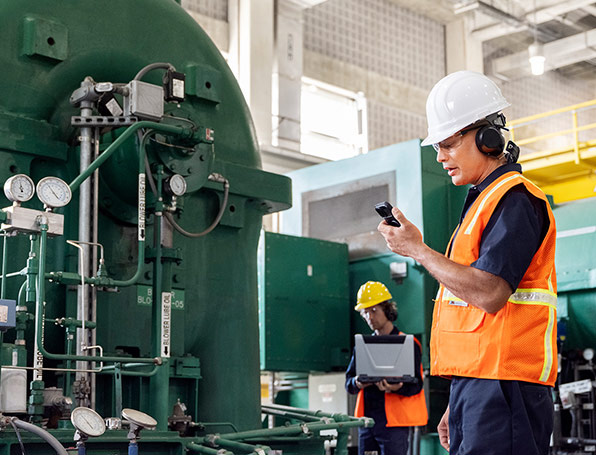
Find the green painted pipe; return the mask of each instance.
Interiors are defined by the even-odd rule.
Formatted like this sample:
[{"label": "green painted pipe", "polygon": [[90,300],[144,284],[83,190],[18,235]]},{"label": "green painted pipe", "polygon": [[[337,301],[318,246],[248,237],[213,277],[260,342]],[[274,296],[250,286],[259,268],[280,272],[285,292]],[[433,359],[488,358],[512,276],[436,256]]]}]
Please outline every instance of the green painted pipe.
[{"label": "green painted pipe", "polygon": [[[138,239],[137,268],[134,275],[130,278],[126,280],[114,280],[109,278],[99,277],[85,277],[85,284],[102,285],[107,285],[111,287],[125,287],[133,285],[137,283],[142,274],[145,257],[145,239]],[[150,135],[154,134],[155,130],[151,129],[144,133],[139,145],[139,155],[138,168],[139,178],[145,179],[145,149],[146,143]],[[73,186],[82,175],[86,174],[90,175],[93,171],[87,172],[93,165],[111,149],[110,154],[117,149],[117,141],[129,131],[133,131],[127,135],[129,136],[136,130],[131,130],[132,126],[138,125],[140,123],[154,123],[152,122],[140,122],[131,126],[92,163],[89,167],[72,182],[70,186],[74,190]],[[79,274],[67,272],[50,272],[46,277],[61,283],[63,274],[68,273],[68,279],[76,281],[80,283],[81,279]],[[85,177],[75,185],[78,187],[85,179]],[[170,128],[169,125],[154,124],[161,126]],[[99,167],[105,160],[104,158],[96,167]]]},{"label": "green painted pipe", "polygon": [[189,450],[207,455],[234,455],[233,452],[211,448],[200,445],[193,442],[186,443],[186,448]]},{"label": "green painted pipe", "polygon": [[130,126],[95,160],[87,167],[87,169],[77,176],[69,185],[73,193],[77,190],[83,182],[113,154],[124,141],[130,137],[133,133],[142,128],[148,128],[163,132],[172,133],[184,138],[192,137],[194,133],[191,129],[148,121],[140,121]]},{"label": "green painted pipe", "polygon": [[301,420],[307,422],[320,422],[326,417],[320,418],[315,416],[298,413],[287,411],[281,411],[277,410],[267,409],[263,407],[263,413],[268,415],[272,415],[283,418]]},{"label": "green painted pipe", "polygon": [[[155,365],[150,371],[140,372],[120,370],[120,374],[124,376],[147,377],[152,376],[156,374],[161,365]],[[102,371],[97,373],[102,374],[115,374],[116,370],[114,365],[103,367]],[[147,366],[147,364],[141,363],[126,363],[122,364],[122,368],[132,368],[144,366]]]},{"label": "green painted pipe", "polygon": [[316,410],[310,410],[288,406],[275,404],[271,404],[269,405],[262,405],[262,410],[266,413],[270,412],[272,413],[274,412],[281,413],[277,415],[283,415],[282,412],[290,413],[296,416],[307,416],[318,417],[320,421],[322,418],[330,418],[336,421],[358,420],[359,418],[354,417],[339,413],[326,413],[322,411]]},{"label": "green painted pipe", "polygon": [[374,424],[374,419],[366,418],[355,418],[351,421],[331,423],[313,423],[272,428],[268,429],[253,430],[236,433],[222,434],[228,440],[242,440],[258,438],[265,438],[275,436],[281,436],[303,434],[327,430],[360,427],[372,427]]},{"label": "green painted pipe", "polygon": [[71,360],[103,362],[121,362],[124,360],[140,363],[161,365],[161,358],[137,358],[123,357],[101,356],[88,356],[61,354],[56,354],[48,352],[43,345],[43,337],[42,337],[44,321],[42,316],[45,293],[45,269],[47,242],[47,235],[48,227],[47,223],[42,222],[40,225],[39,263],[36,282],[36,314],[37,336],[36,340],[39,350],[43,356],[50,359],[63,360]]},{"label": "green painted pipe", "polygon": [[270,447],[262,445],[253,445],[227,439],[215,436],[210,442],[221,447],[225,449],[229,449],[237,453],[245,453],[259,455],[264,455],[270,452]]},{"label": "green painted pipe", "polygon": [[[161,355],[162,345],[162,293],[171,291],[170,287],[166,285],[165,280],[171,281],[171,263],[162,264],[163,247],[162,242],[162,224],[163,202],[161,196],[163,188],[163,166],[159,165],[157,171],[157,195],[158,199],[155,210],[154,235],[155,242],[154,247],[155,256],[153,260],[153,292],[152,315],[152,331],[153,335],[152,346],[152,354],[156,356]],[[164,368],[150,379],[149,388],[150,394],[153,398],[151,402],[151,415],[158,421],[157,430],[166,430],[169,412],[169,369]],[[162,360],[167,364],[167,357]],[[166,356],[171,353],[165,352]]]},{"label": "green painted pipe", "polygon": [[237,428],[233,423],[229,422],[199,422],[193,425],[194,426],[199,428],[203,427],[216,426],[227,426],[231,427],[234,431],[234,432],[238,432]]},{"label": "green painted pipe", "polygon": [[[144,238],[138,240],[137,269],[134,275],[129,279],[120,281],[116,279],[113,283],[114,286],[119,286],[124,287],[136,284],[142,274],[145,257],[145,241]],[[153,129],[152,129],[144,133],[139,145],[139,153],[138,170],[139,176],[145,183],[145,149],[146,143],[150,135],[155,133]],[[146,193],[146,189],[143,195],[145,197]],[[142,222],[138,219],[138,223]]]}]

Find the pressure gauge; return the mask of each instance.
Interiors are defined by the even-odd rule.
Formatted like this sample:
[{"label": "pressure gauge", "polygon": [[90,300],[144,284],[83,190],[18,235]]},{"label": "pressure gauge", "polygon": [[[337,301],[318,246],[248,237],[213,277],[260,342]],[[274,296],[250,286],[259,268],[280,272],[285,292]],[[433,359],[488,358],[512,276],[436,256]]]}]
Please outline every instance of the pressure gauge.
[{"label": "pressure gauge", "polygon": [[131,423],[143,428],[147,428],[149,429],[153,428],[157,425],[157,421],[150,416],[142,412],[133,409],[125,408],[122,411],[122,417]]},{"label": "pressure gauge", "polygon": [[35,190],[35,186],[33,180],[28,176],[24,174],[18,174],[8,178],[4,184],[4,192],[7,198],[12,202],[25,202],[29,200],[33,197]]},{"label": "pressure gauge", "polygon": [[187,185],[186,181],[182,175],[178,174],[174,174],[166,180],[166,190],[173,195],[179,197],[186,193]]},{"label": "pressure gauge", "polygon": [[70,188],[66,182],[56,177],[45,177],[40,180],[37,185],[37,191],[38,197],[47,207],[56,208],[65,206],[70,202],[72,195]]},{"label": "pressure gauge", "polygon": [[588,361],[592,361],[594,358],[594,350],[591,348],[587,348],[583,351],[583,355],[584,359]]},{"label": "pressure gauge", "polygon": [[76,407],[71,413],[71,421],[76,430],[87,436],[95,437],[100,436],[105,432],[106,428],[104,420],[98,413],[91,409],[86,407]]}]

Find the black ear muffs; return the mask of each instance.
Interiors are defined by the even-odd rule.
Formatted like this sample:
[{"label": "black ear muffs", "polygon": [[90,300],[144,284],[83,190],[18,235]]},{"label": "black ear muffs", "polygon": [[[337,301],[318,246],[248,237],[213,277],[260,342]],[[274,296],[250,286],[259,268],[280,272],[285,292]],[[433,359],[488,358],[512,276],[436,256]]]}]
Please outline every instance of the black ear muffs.
[{"label": "black ear muffs", "polygon": [[505,139],[499,128],[489,124],[478,129],[475,138],[477,148],[483,153],[493,156],[498,156],[503,152],[505,145]]}]

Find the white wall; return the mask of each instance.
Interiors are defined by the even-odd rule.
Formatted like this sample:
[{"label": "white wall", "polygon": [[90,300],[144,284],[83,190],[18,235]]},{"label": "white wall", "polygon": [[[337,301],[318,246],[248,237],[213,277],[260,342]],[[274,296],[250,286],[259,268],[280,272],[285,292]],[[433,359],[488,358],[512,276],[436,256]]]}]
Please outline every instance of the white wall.
[{"label": "white wall", "polygon": [[369,150],[426,135],[425,104],[426,96],[435,82],[445,74],[444,27],[437,22],[398,6],[388,0],[327,0],[326,2],[307,10],[304,15],[305,75],[357,92],[363,91],[368,100]]}]

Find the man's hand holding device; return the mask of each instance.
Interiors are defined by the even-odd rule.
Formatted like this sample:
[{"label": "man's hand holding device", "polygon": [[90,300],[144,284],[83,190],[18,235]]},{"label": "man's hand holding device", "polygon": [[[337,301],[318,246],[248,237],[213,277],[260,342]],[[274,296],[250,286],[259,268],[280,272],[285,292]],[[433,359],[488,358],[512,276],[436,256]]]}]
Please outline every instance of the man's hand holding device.
[{"label": "man's hand holding device", "polygon": [[393,207],[389,202],[385,201],[386,202],[379,203],[375,205],[375,209],[380,216],[384,219],[386,223],[392,226],[397,227],[401,227],[401,225],[393,215],[392,212]]}]

